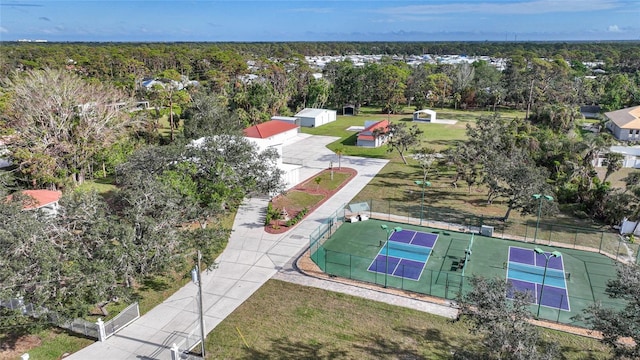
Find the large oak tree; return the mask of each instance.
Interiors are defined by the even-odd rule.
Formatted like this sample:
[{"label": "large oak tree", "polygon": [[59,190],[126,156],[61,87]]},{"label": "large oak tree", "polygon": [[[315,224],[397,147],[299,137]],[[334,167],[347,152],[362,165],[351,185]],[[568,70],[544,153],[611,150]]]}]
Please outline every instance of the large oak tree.
[{"label": "large oak tree", "polygon": [[11,93],[11,102],[3,116],[14,133],[9,144],[12,159],[18,166],[24,180],[29,180],[33,186],[59,186],[70,182],[78,184],[83,182],[89,168],[92,157],[102,149],[116,142],[134,123],[129,112],[125,110],[132,102],[125,94],[113,87],[94,81],[88,81],[66,70],[51,69],[15,73],[6,85]]}]

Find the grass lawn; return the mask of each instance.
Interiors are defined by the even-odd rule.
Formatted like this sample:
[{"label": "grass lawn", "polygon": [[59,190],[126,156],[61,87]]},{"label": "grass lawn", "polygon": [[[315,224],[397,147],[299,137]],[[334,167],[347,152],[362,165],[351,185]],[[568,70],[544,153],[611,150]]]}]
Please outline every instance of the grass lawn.
[{"label": "grass lawn", "polygon": [[[633,172],[639,172],[640,169],[628,168],[623,168],[612,174],[608,177],[607,181],[611,182],[612,187],[615,187],[623,189],[625,188],[625,183],[623,179]],[[598,173],[598,178],[602,179],[606,173],[606,167],[599,167],[595,169]]]},{"label": "grass lawn", "polygon": [[[307,188],[312,190],[316,190],[332,191],[336,189],[346,181],[350,176],[346,173],[341,173],[337,171],[334,171],[332,176],[330,171],[324,171],[319,175],[312,178],[303,184],[303,188]],[[316,179],[320,179],[318,183]]]},{"label": "grass lawn", "polygon": [[[329,149],[334,150],[340,148],[344,148],[344,155],[384,158],[394,157],[387,150],[387,146],[376,148],[356,147],[357,131],[348,131],[349,126],[363,126],[366,120],[374,120],[378,121],[389,118],[393,122],[405,122],[409,125],[413,125],[412,118],[412,108],[405,108],[403,114],[395,114],[389,115],[381,113],[380,108],[362,108],[358,116],[338,116],[336,121],[316,128],[301,128],[302,132],[314,135],[337,136],[339,140],[328,145]],[[422,136],[422,144],[440,151],[445,149],[459,140],[464,140],[466,137],[465,133],[467,124],[474,124],[478,117],[492,115],[492,112],[484,111],[466,111],[446,109],[441,111],[436,109],[438,118],[443,119],[457,120],[457,124],[445,124],[415,123],[424,132]],[[524,112],[509,111],[500,114],[509,118],[524,117]]]},{"label": "grass lawn", "polygon": [[[378,120],[387,119],[388,115],[380,113],[380,109],[364,107],[358,116],[339,116],[337,121],[315,128],[303,128],[302,131],[311,134],[337,136],[341,138],[327,146],[333,151],[342,147],[344,155],[348,155],[389,159],[390,161],[374,179],[354,198],[351,202],[374,201],[373,211],[384,212],[416,218],[420,218],[421,189],[412,182],[422,178],[421,171],[414,161],[408,157],[409,165],[404,165],[396,151],[389,152],[387,146],[373,149],[355,146],[357,133],[345,130],[350,126],[362,126],[365,120]],[[486,203],[487,188],[483,186],[469,189],[462,183],[455,189],[451,183],[453,174],[446,169],[441,169],[437,173],[433,171],[428,180],[434,185],[425,191],[425,216],[437,220],[477,226],[481,223],[494,226],[499,236],[502,232],[532,238],[531,224],[535,225],[536,217],[531,215],[522,216],[516,211],[511,212],[509,223],[504,224],[495,219],[505,216],[507,206],[501,201],[494,201],[492,205]],[[455,125],[421,123],[417,124],[424,132],[422,136],[422,145],[441,151],[466,138],[466,125],[473,125],[478,117],[493,114],[488,111],[467,111],[446,109],[440,110],[436,109],[438,118],[459,120]],[[608,229],[585,219],[578,219],[569,215],[559,214],[553,217],[541,219],[541,223],[569,226],[597,231]],[[577,236],[574,230],[566,232],[567,241],[600,248],[600,236]],[[402,115],[391,115],[391,121],[406,121],[410,124],[412,109],[407,107]],[[620,186],[622,177],[626,176],[629,170],[622,170],[610,177],[614,186]],[[508,111],[501,112],[501,116],[511,118],[524,118],[524,112]],[[607,242],[617,244],[617,236],[611,232],[606,234]],[[602,250],[615,254],[617,250],[614,246]],[[557,229],[552,229],[556,237]]]},{"label": "grass lawn", "polygon": [[[25,350],[19,354],[13,354],[14,356],[5,357],[7,359],[17,359],[23,353],[28,352],[31,359],[60,359],[64,354],[73,352],[83,348],[95,342],[94,340],[81,337],[56,328],[39,331],[34,337],[37,341],[32,345],[36,345],[39,341],[41,345]],[[5,358],[0,352],[0,360]]]},{"label": "grass lawn", "polygon": [[[453,322],[446,318],[405,308],[324,290],[296,285],[271,279],[211,332],[206,341],[208,357],[218,359],[329,359],[333,358],[350,359],[452,359],[452,351],[464,348],[471,350],[478,349],[479,337],[470,334],[463,321]],[[604,359],[611,355],[607,349],[596,340],[544,329],[541,336],[548,343],[558,343],[566,359]]]},{"label": "grass lawn", "polygon": [[[271,204],[278,212],[285,210],[289,218],[287,219],[272,219],[267,226],[267,231],[274,231],[283,232],[298,222],[297,216],[305,216],[298,214],[305,209],[311,212],[318,206],[331,196],[335,191],[345,184],[354,176],[355,170],[343,168],[340,170],[336,168],[332,170],[324,170],[284,193],[272,199]],[[294,223],[289,223],[290,218]]]},{"label": "grass lawn", "polygon": [[283,208],[290,212],[296,213],[301,210],[305,208],[310,208],[321,201],[325,196],[321,194],[310,194],[302,191],[292,190],[286,193],[285,195],[280,198],[274,199],[274,207],[281,209]]},{"label": "grass lawn", "polygon": [[114,185],[114,181],[113,177],[106,177],[93,180],[87,180],[82,184],[76,188],[77,191],[81,191],[85,192],[88,191],[95,191],[106,199],[118,188]]},{"label": "grass lawn", "polygon": [[[488,205],[486,199],[487,190],[484,186],[469,188],[463,183],[458,183],[458,189],[451,185],[452,173],[442,168],[438,173],[433,172],[429,179],[433,186],[425,188],[424,205],[424,218],[440,221],[477,226],[481,223],[495,227],[494,235],[501,236],[503,232],[532,239],[536,220],[535,214],[522,216],[518,211],[512,211],[508,223],[497,220],[506,214],[506,205],[501,199]],[[404,165],[396,155],[370,183],[361,190],[350,202],[370,201],[372,211],[416,218],[420,217],[422,194],[422,188],[414,184],[414,180],[420,180],[422,172],[411,158],[408,165]],[[553,225],[553,233],[554,241],[562,240],[563,243],[576,244],[600,248],[601,234],[586,234],[585,231],[610,231],[607,227],[594,223],[588,219],[580,219],[560,213],[552,217],[541,217],[541,229]],[[606,251],[616,255],[618,238],[614,232],[605,232],[604,241],[614,245],[602,248]],[[541,231],[538,238],[548,239],[548,231]],[[558,230],[560,226],[574,227],[580,230],[568,229]]]}]

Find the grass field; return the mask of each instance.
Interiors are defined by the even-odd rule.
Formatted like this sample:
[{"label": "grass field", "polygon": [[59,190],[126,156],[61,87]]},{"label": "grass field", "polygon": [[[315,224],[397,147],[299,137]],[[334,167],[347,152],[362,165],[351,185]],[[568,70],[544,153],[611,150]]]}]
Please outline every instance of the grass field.
[{"label": "grass field", "polygon": [[[428,177],[433,186],[425,188],[423,217],[435,220],[468,225],[479,226],[481,222],[495,227],[496,234],[500,236],[505,233],[521,237],[533,237],[533,228],[536,223],[536,214],[522,215],[515,210],[506,223],[497,220],[505,215],[506,205],[500,198],[489,205],[486,200],[487,189],[483,186],[469,188],[461,184],[456,188],[450,183],[453,175],[448,169],[441,169]],[[412,160],[407,166],[394,157],[350,202],[369,202],[373,212],[388,213],[406,217],[420,218],[420,213],[422,198],[422,188],[413,182],[421,178],[422,172]],[[554,226],[554,241],[599,248],[602,236],[604,241],[603,250],[614,255],[620,251],[621,257],[626,255],[626,249],[618,249],[619,237],[607,227],[593,222],[589,219],[579,219],[563,213],[559,213],[552,217],[542,217],[540,222],[542,227]],[[576,237],[576,232],[584,233],[588,231],[597,232],[587,236]],[[566,226],[564,233],[560,231],[560,226]],[[542,237],[548,240],[548,232]]]},{"label": "grass field", "polygon": [[[386,146],[374,149],[355,146],[357,133],[345,130],[350,126],[362,126],[365,120],[381,120],[389,117],[381,113],[379,108],[363,108],[358,116],[339,116],[337,121],[315,128],[302,128],[303,132],[318,135],[336,136],[341,138],[328,146],[332,151],[342,147],[345,155],[384,158],[391,160],[372,181],[354,198],[352,202],[365,201],[375,201],[391,203],[393,207],[387,210],[395,214],[408,214],[407,207],[419,207],[421,199],[421,189],[412,182],[422,178],[421,170],[415,161],[409,157],[409,165],[403,164],[397,152],[388,152]],[[489,221],[504,216],[507,208],[501,199],[487,205],[486,198],[487,190],[485,186],[474,187],[470,189],[460,182],[456,189],[452,184],[453,173],[447,168],[434,169],[428,180],[434,185],[425,190],[425,204],[433,210],[433,214],[437,213],[463,220],[482,216]],[[428,146],[440,151],[466,138],[465,130],[468,124],[472,126],[479,116],[493,114],[487,111],[437,110],[438,118],[459,120],[455,125],[419,123],[418,126],[425,132],[422,136],[422,145]],[[551,219],[542,218],[542,222],[550,221],[556,224],[583,228],[597,231],[610,229],[594,223],[588,219],[579,219],[567,214],[558,214]],[[509,224],[491,224],[501,227],[501,231],[511,232],[521,236],[525,234],[524,223],[537,221],[534,215],[523,216],[512,211]],[[410,121],[412,109],[407,107],[402,115],[390,115],[391,121]],[[611,176],[611,180],[614,186],[622,186],[620,179],[628,174],[629,169],[623,169]],[[505,117],[524,117],[524,112],[508,111],[500,114]],[[617,237],[613,233],[608,240],[617,246]]]},{"label": "grass field", "polygon": [[[345,223],[331,236],[317,252],[312,251],[311,258],[328,274],[401,289],[448,299],[455,299],[460,291],[467,292],[471,289],[467,279],[474,275],[490,278],[506,278],[506,267],[510,246],[529,249],[533,252],[533,247],[540,247],[547,251],[561,250],[565,273],[570,274],[566,281],[571,311],[559,311],[555,308],[542,307],[540,317],[546,319],[579,326],[586,326],[572,319],[597,300],[609,307],[616,308],[623,305],[624,301],[613,301],[606,295],[605,290],[607,281],[616,278],[616,266],[614,261],[604,255],[572,249],[554,249],[538,244],[525,243],[475,235],[470,260],[464,267],[464,271],[455,265],[465,256],[465,250],[469,247],[472,235],[467,233],[462,233],[378,220],[370,220],[365,222]],[[381,249],[380,244],[386,240],[387,233],[379,227],[384,224],[391,226],[400,226],[404,229],[438,234],[438,239],[423,270],[419,281],[377,272],[368,271],[368,267]],[[535,312],[536,308],[533,304],[531,310]]]},{"label": "grass field", "polygon": [[[452,352],[464,348],[468,350],[476,350],[480,339],[470,333],[463,322],[453,322],[446,318],[392,305],[319,289],[301,286],[271,279],[212,331],[206,339],[208,357],[218,359],[453,359]],[[607,349],[596,340],[550,330],[542,329],[542,338],[547,343],[558,343],[565,359],[607,359],[610,355]]]},{"label": "grass field", "polygon": [[[385,158],[393,158],[397,155],[387,152],[387,146],[376,148],[364,148],[356,146],[357,132],[345,130],[351,126],[363,126],[365,121],[389,119],[393,122],[404,122],[412,126],[412,108],[406,108],[403,114],[382,114],[379,108],[363,108],[357,116],[338,116],[337,121],[315,128],[301,128],[302,132],[315,135],[337,136],[341,139],[328,145],[329,149],[334,150],[338,148],[344,148],[344,155]],[[437,110],[437,118],[444,119],[458,120],[456,124],[445,124],[415,123],[423,131],[422,140],[423,145],[431,147],[437,150],[443,150],[449,146],[453,145],[455,141],[466,139],[465,133],[467,124],[473,124],[479,116],[492,114],[491,112],[481,111],[463,111],[447,109],[445,110]],[[501,114],[506,117],[523,117],[525,113],[510,111]]]}]

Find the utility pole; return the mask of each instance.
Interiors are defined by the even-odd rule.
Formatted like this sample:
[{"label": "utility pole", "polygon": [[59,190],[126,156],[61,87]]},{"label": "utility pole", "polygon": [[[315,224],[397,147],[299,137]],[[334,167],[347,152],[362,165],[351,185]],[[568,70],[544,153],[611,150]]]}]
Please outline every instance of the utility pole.
[{"label": "utility pole", "polygon": [[205,326],[203,310],[203,304],[202,281],[200,269],[202,255],[200,250],[198,250],[197,255],[197,264],[195,268],[191,273],[193,282],[198,285],[199,291],[199,313],[200,321],[201,343],[201,353],[203,360],[206,356],[205,351]]}]

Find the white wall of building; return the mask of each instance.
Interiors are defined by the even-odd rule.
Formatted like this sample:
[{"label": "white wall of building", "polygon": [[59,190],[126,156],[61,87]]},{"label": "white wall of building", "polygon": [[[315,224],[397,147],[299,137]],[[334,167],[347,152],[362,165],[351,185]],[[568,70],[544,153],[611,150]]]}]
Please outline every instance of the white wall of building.
[{"label": "white wall of building", "polygon": [[336,121],[337,117],[337,112],[334,110],[305,108],[294,116],[300,119],[300,126],[311,127],[316,127],[324,125],[330,122]]}]

